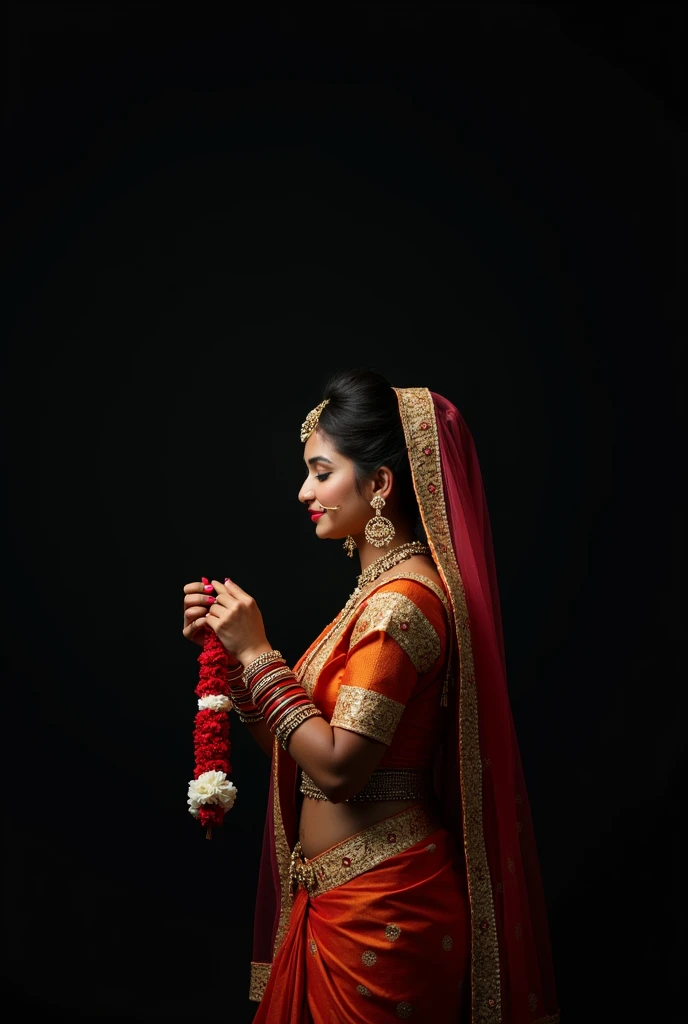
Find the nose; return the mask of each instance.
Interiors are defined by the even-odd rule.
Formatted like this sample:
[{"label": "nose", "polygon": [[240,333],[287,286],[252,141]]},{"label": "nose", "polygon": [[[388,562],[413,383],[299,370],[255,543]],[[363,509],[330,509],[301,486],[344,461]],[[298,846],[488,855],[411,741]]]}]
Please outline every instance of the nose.
[{"label": "nose", "polygon": [[300,489],[298,495],[298,500],[302,503],[306,504],[307,503],[315,500],[315,496],[313,488],[303,485]]}]

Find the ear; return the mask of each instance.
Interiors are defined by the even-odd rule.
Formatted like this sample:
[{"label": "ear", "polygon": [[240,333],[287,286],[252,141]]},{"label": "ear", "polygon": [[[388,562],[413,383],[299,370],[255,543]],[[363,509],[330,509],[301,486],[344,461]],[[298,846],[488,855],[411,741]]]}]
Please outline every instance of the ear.
[{"label": "ear", "polygon": [[376,472],[372,478],[371,485],[370,499],[379,494],[385,501],[388,501],[393,488],[394,480],[394,475],[391,469],[386,466],[381,466]]}]

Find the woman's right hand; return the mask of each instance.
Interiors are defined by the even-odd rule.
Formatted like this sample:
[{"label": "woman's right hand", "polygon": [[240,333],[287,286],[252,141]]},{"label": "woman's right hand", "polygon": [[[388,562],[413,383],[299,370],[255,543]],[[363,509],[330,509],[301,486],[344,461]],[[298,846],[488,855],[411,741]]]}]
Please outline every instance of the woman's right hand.
[{"label": "woman's right hand", "polygon": [[189,583],[184,586],[184,601],[183,636],[200,646],[204,646],[208,626],[199,624],[199,619],[204,619],[210,606],[214,603],[215,599],[212,586],[210,586],[207,579],[204,578],[200,581]]}]

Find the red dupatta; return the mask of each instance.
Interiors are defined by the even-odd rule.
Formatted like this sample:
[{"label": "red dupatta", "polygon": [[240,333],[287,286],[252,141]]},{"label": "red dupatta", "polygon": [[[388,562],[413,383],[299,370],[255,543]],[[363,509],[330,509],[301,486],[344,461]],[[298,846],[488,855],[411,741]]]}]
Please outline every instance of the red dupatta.
[{"label": "red dupatta", "polygon": [[[443,397],[425,388],[396,389],[422,519],[430,548],[453,606],[459,677],[450,698],[452,725],[438,780],[447,826],[462,838],[466,861],[471,915],[471,1024],[555,1024],[559,1018],[547,919],[534,834],[508,693],[501,614],[491,530],[485,493],[474,441],[456,406]],[[271,963],[286,931],[290,903],[288,889],[289,853],[296,839],[296,763],[275,743],[255,917],[251,997],[258,1000],[267,981]]]}]

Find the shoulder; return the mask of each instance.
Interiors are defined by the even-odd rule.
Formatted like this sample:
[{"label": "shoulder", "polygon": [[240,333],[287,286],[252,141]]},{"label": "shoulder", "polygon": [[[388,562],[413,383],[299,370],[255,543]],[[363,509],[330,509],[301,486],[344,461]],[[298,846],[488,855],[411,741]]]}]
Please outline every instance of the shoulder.
[{"label": "shoulder", "polygon": [[416,572],[411,569],[400,570],[380,579],[377,586],[368,594],[366,604],[385,601],[393,604],[396,600],[400,606],[406,601],[412,602],[420,611],[434,619],[438,615],[443,619],[450,614],[450,606],[448,598],[439,576],[436,572],[431,576],[425,572]]},{"label": "shoulder", "polygon": [[404,572],[381,581],[361,602],[350,639],[350,650],[363,642],[370,643],[375,636],[379,641],[391,640],[409,656],[418,671],[425,671],[438,658],[445,647],[448,619],[448,602],[443,589],[433,580],[421,574]]}]

